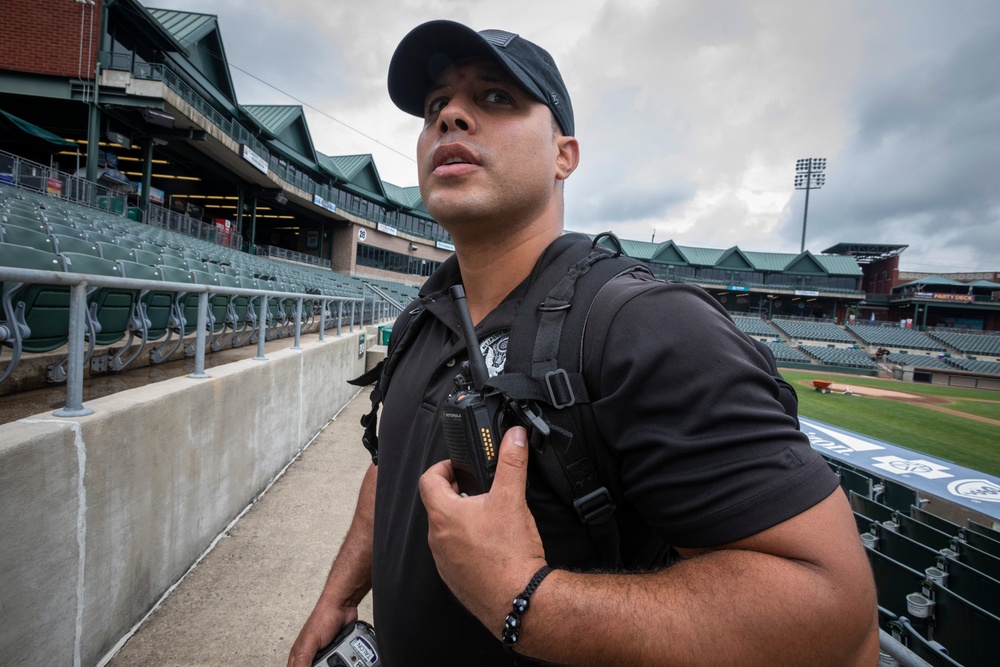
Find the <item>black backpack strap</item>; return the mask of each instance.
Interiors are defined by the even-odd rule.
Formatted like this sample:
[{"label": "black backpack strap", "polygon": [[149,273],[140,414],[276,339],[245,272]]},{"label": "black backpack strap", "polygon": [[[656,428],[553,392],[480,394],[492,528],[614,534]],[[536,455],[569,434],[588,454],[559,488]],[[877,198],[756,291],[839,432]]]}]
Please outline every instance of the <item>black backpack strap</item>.
[{"label": "black backpack strap", "polygon": [[348,381],[349,384],[362,387],[376,382],[370,394],[371,410],[360,418],[360,423],[366,429],[361,441],[371,455],[373,464],[378,465],[378,441],[377,424],[378,410],[388,391],[390,380],[403,355],[419,332],[426,315],[426,310],[418,305],[405,311],[395,321],[387,350],[386,357],[374,367],[358,377]]},{"label": "black backpack strap", "polygon": [[[617,246],[617,252],[598,246],[603,234],[591,244],[580,243],[567,250],[535,280],[522,301],[511,330],[505,373],[491,379],[488,385],[500,390],[512,399],[539,402],[552,431],[542,451],[537,451],[535,459],[563,502],[575,508],[579,520],[587,526],[603,567],[620,568],[622,564],[618,527],[613,516],[616,506],[612,495],[598,471],[595,456],[606,462],[610,451],[599,435],[590,405],[590,397],[582,374],[582,346],[587,317],[596,295],[605,284],[615,277],[636,270],[648,271],[641,262],[622,256],[617,239],[610,237]],[[615,471],[604,470],[604,476],[616,476]]]}]

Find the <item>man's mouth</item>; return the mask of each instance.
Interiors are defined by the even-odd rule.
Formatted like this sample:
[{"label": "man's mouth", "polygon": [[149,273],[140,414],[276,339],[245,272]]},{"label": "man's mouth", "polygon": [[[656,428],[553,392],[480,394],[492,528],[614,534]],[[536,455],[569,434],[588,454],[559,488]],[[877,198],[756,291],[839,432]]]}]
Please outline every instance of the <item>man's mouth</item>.
[{"label": "man's mouth", "polygon": [[432,162],[434,174],[438,176],[455,176],[463,174],[481,165],[473,151],[461,143],[451,143],[442,145],[435,151]]}]

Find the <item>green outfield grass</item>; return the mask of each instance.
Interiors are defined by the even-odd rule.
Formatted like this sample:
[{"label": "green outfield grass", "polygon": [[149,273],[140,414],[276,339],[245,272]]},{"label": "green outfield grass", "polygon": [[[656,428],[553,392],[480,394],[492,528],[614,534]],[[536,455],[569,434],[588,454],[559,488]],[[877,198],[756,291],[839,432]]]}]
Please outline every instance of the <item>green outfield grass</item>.
[{"label": "green outfield grass", "polygon": [[795,386],[798,394],[800,415],[943,459],[1000,477],[1000,425],[989,424],[916,405],[890,399],[842,395],[837,393],[822,394],[800,384],[815,379],[830,379],[839,384],[876,387],[897,391],[954,398],[956,402],[943,407],[1000,421],[1000,392],[952,388],[852,376],[839,376],[782,369],[782,375]]}]

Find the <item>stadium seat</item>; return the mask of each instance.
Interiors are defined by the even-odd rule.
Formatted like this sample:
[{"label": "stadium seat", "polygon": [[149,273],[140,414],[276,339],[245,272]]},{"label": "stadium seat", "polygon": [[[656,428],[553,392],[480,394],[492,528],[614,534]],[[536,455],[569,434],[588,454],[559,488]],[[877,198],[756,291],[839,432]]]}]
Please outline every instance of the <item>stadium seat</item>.
[{"label": "stadium seat", "polygon": [[156,252],[146,249],[132,249],[136,262],[150,266],[158,266],[163,264],[162,256]]},{"label": "stadium seat", "polygon": [[[49,351],[58,347],[66,342],[68,330],[69,289],[65,286],[30,284],[13,281],[0,282],[0,297],[2,301],[2,313],[0,317],[0,345],[11,349],[12,356],[0,373],[0,383],[17,368],[23,351]],[[12,268],[63,271],[65,266],[63,259],[51,252],[8,243],[0,243],[0,266]]]},{"label": "stadium seat", "polygon": [[96,243],[77,236],[68,236],[58,233],[50,233],[57,253],[61,254],[68,252],[89,255],[95,257],[101,257],[100,250]]},{"label": "stadium seat", "polygon": [[52,238],[42,231],[11,225],[9,226],[0,226],[0,242],[29,247],[34,249],[52,253],[56,253],[56,248]]},{"label": "stadium seat", "polygon": [[[114,371],[121,371],[142,354],[148,344],[165,335],[169,320],[173,294],[168,291],[159,291],[152,289],[141,289],[138,293],[130,318],[128,328],[128,338],[123,347],[109,359],[109,368]],[[123,277],[139,280],[162,281],[162,276],[158,268],[130,261],[118,260],[117,264]],[[139,342],[138,348],[130,354],[134,341],[138,336]]]},{"label": "stadium seat", "polygon": [[882,491],[881,502],[890,507],[901,512],[909,513],[911,507],[918,504],[917,491],[889,479],[882,480]]},{"label": "stadium seat", "polygon": [[100,257],[113,261],[119,261],[134,262],[136,258],[135,255],[135,250],[120,246],[114,243],[99,241],[96,244],[100,252]]},{"label": "stadium seat", "polygon": [[[125,338],[138,294],[137,290],[121,287],[102,287],[88,286],[87,291],[88,309],[87,314],[88,345],[84,363],[90,360],[93,354],[95,345],[111,345]],[[59,254],[65,260],[66,270],[75,273],[116,277],[122,277],[118,264],[95,255],[67,252]],[[66,363],[69,357],[64,357],[51,367],[49,377],[51,381],[61,382],[66,379]]]},{"label": "stadium seat", "polygon": [[48,235],[46,224],[39,219],[11,213],[0,214],[0,225],[5,227],[12,226],[20,227]]},{"label": "stadium seat", "polygon": [[[209,294],[208,302],[207,323],[208,340],[207,345],[214,351],[221,349],[221,339],[233,325],[233,315],[230,311],[231,296],[215,292]],[[207,286],[221,286],[220,278],[216,274],[192,269],[190,273],[195,283]],[[195,345],[193,340],[184,350],[189,357],[194,355]]]},{"label": "stadium seat", "polygon": [[841,485],[847,493],[853,492],[862,496],[867,499],[871,498],[873,494],[873,483],[872,478],[861,473],[850,467],[840,466],[838,472],[841,481]]},{"label": "stadium seat", "polygon": [[[172,294],[171,307],[166,329],[167,333],[167,338],[151,352],[151,360],[153,364],[165,362],[183,344],[185,336],[194,332],[197,326],[197,299],[195,295],[189,292],[179,291]],[[166,265],[158,267],[165,282],[188,284],[193,284],[193,280],[188,271]]]},{"label": "stadium seat", "polygon": [[979,549],[1000,557],[1000,532],[968,518],[966,526],[966,541]]}]

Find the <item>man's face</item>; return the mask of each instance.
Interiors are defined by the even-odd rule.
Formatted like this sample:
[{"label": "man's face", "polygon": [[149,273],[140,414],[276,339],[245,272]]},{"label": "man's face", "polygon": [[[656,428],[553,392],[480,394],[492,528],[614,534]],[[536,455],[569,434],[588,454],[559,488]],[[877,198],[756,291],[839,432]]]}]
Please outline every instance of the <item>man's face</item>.
[{"label": "man's face", "polygon": [[558,138],[551,112],[516,83],[493,62],[482,59],[471,59],[451,66],[441,74],[426,94],[424,127],[418,140],[418,175],[421,194],[429,212],[454,235],[464,224],[485,223],[498,217],[507,220],[528,222],[539,214],[556,194]]}]

